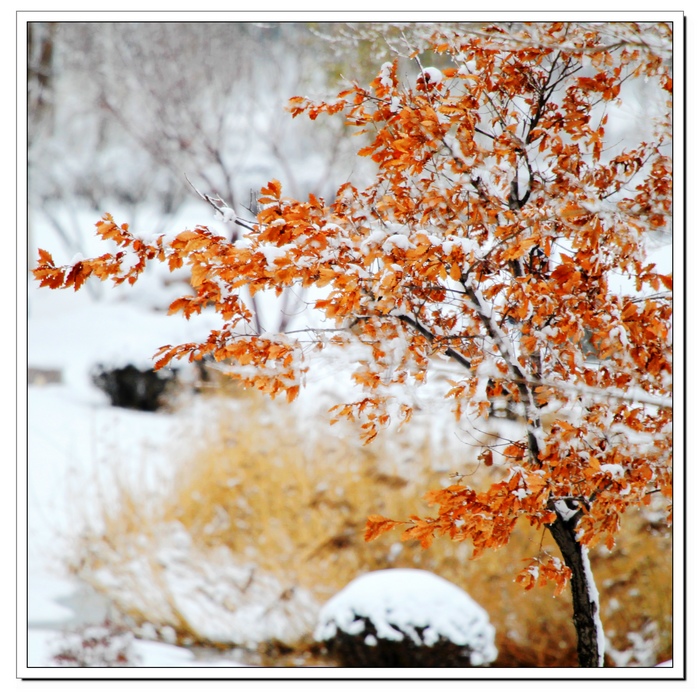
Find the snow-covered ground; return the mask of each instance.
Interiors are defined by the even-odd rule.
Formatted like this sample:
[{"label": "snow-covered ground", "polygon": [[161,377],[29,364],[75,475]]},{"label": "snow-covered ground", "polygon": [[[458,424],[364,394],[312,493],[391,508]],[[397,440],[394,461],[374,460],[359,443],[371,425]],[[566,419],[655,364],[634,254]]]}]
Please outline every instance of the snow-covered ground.
[{"label": "snow-covered ground", "polygon": [[[61,371],[61,384],[30,385],[27,396],[28,462],[27,500],[28,516],[28,667],[52,666],[51,652],[60,643],[62,632],[84,624],[103,622],[107,613],[106,604],[65,572],[65,559],[87,520],[94,518],[102,500],[108,496],[114,463],[119,464],[125,480],[138,479],[146,490],[157,490],[159,477],[167,467],[166,458],[176,424],[170,416],[111,408],[106,397],[90,383],[90,373],[97,358],[107,363],[121,359],[147,362],[161,334],[169,335],[177,324],[167,324],[167,319],[128,305],[95,304],[83,296],[68,294],[31,294],[29,325],[29,367]],[[143,666],[170,666],[197,665],[193,653],[170,645],[135,640],[134,658]]]}]

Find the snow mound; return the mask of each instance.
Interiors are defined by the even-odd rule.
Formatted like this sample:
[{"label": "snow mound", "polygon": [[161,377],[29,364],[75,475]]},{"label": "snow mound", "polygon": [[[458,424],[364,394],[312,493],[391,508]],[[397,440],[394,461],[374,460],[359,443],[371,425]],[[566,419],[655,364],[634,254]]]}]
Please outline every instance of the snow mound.
[{"label": "snow mound", "polygon": [[491,663],[498,655],[494,644],[495,630],[489,621],[488,614],[465,592],[455,585],[428,571],[408,569],[392,569],[372,572],[359,577],[336,595],[322,608],[314,636],[319,641],[326,641],[335,637],[339,631],[348,635],[359,636],[365,634],[364,642],[365,646],[376,646],[379,639],[402,643],[406,638],[418,647],[431,647],[443,641],[469,649],[469,661],[473,667]]}]

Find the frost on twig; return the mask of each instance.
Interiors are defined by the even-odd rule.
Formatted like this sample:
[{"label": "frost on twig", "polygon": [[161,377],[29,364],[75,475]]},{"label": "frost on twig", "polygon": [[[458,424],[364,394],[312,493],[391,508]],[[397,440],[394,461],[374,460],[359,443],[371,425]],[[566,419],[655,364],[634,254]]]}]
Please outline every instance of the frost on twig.
[{"label": "frost on twig", "polygon": [[251,223],[240,218],[233,207],[228,205],[219,195],[210,195],[202,193],[191,181],[185,174],[187,181],[197,194],[201,198],[213,207],[217,213],[217,218],[225,223],[234,223],[253,232],[254,228]]}]

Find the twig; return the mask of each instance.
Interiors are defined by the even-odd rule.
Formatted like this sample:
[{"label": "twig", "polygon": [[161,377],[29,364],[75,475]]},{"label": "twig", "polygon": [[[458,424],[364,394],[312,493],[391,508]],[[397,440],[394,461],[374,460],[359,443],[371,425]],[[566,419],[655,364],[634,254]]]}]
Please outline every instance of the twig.
[{"label": "twig", "polygon": [[[213,207],[225,220],[229,220],[251,231],[255,230],[254,226],[239,217],[233,208],[227,205],[225,201],[218,195],[215,196],[207,195],[198,190],[196,186],[191,181],[185,173],[184,175],[185,179],[199,196]],[[233,218],[230,218],[229,212],[233,213]]]}]

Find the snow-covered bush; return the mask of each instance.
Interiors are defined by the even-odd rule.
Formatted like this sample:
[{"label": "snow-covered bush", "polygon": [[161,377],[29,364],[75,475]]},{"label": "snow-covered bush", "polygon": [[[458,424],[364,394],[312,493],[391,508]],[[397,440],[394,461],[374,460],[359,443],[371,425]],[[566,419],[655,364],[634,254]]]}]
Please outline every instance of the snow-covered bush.
[{"label": "snow-covered bush", "polygon": [[198,547],[184,527],[172,522],[151,533],[126,533],[114,543],[113,551],[103,550],[104,564],[101,569],[82,571],[82,577],[110,600],[132,626],[156,631],[155,637],[166,642],[201,643],[238,646],[254,649],[261,643],[277,643],[291,647],[312,630],[319,606],[312,595],[285,576],[266,571],[222,546],[207,548]]},{"label": "snow-covered bush", "polygon": [[447,667],[488,665],[496,659],[495,632],[487,613],[462,590],[439,576],[423,570],[391,569],[372,572],[359,577],[336,595],[323,607],[315,634],[317,640],[325,643],[328,650],[344,666],[402,667],[413,666]]},{"label": "snow-covered bush", "polygon": [[53,653],[53,663],[58,666],[75,667],[129,667],[138,665],[139,659],[133,648],[134,636],[129,630],[117,626],[109,620],[99,625],[90,625],[68,633],[56,643]]}]

